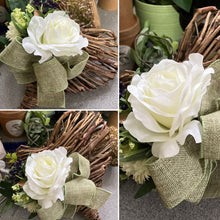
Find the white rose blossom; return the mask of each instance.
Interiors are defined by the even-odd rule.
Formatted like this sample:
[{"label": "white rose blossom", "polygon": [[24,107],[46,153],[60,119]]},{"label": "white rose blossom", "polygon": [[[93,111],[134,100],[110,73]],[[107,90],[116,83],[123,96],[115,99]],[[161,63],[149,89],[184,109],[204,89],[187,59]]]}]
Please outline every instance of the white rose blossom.
[{"label": "white rose blossom", "polygon": [[60,147],[52,151],[47,150],[37,153],[31,154],[27,159],[26,165],[25,172],[27,179],[23,188],[26,194],[34,200],[37,200],[40,206],[45,209],[50,208],[59,198],[62,202],[64,199],[64,187],[65,181],[70,171],[70,165],[72,162],[72,158],[68,158],[66,149],[64,147]]},{"label": "white rose blossom", "polygon": [[54,11],[53,13],[49,13],[45,18],[38,16],[33,16],[31,20],[27,29],[28,37],[23,39],[22,44],[26,52],[30,54],[35,53],[33,54],[37,56],[41,56],[39,63],[42,63],[50,59],[53,55],[57,57],[66,56],[71,56],[82,55],[82,48],[88,46],[88,42],[87,38],[83,38],[80,34],[80,28],[78,24],[74,20],[70,19],[68,15],[63,11]]},{"label": "white rose blossom", "polygon": [[211,73],[214,73],[214,69],[210,68],[204,70],[203,65],[203,56],[199,54],[191,54],[188,61],[182,63],[178,63],[172,60],[164,59],[158,64],[153,66],[150,71],[133,77],[131,84],[128,88],[130,95],[128,100],[131,104],[133,110],[128,116],[123,126],[136,138],[141,142],[153,142],[152,147],[152,153],[155,157],[162,158],[171,157],[179,153],[179,145],[183,145],[187,136],[191,134],[194,138],[196,143],[201,143],[201,123],[197,120],[192,120],[198,116],[203,96],[206,92],[211,80]]}]

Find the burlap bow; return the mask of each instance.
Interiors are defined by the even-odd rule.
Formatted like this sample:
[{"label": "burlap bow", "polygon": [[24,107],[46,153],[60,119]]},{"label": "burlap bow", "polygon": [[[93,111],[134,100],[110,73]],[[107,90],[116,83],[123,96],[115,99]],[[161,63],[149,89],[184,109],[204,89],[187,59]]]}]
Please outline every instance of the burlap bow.
[{"label": "burlap bow", "polygon": [[219,109],[220,83],[220,60],[218,60],[209,67],[215,68],[215,74],[212,75],[211,84],[208,88],[206,93],[202,101],[200,113],[200,120],[203,126],[202,143],[200,144],[196,144],[192,136],[188,136],[184,145],[185,146],[180,146],[180,153],[174,157],[163,159],[158,159],[154,157],[150,158],[148,162],[148,168],[156,187],[162,198],[165,204],[169,208],[173,208],[181,202],[185,200],[197,203],[203,198],[212,198],[220,196],[220,128],[220,113]]},{"label": "burlap bow", "polygon": [[92,181],[88,179],[90,175],[90,165],[89,161],[78,153],[74,153],[70,155],[73,159],[71,166],[71,170],[65,184],[65,194],[64,201],[58,200],[51,208],[47,209],[42,208],[36,211],[38,215],[41,220],[52,220],[61,219],[62,217],[71,218],[75,215],[76,211],[77,205],[81,205],[89,207],[89,208],[99,210],[103,204],[107,201],[111,194],[111,193],[101,188],[95,186],[95,185]]},{"label": "burlap bow", "polygon": [[73,78],[81,74],[90,56],[84,50],[82,55],[78,55],[74,57],[66,57],[58,58],[54,57],[50,60],[41,64],[38,63],[39,59],[39,56],[35,56],[32,54],[27,54],[22,46],[20,38],[16,38],[4,49],[0,55],[0,61],[8,66],[9,70],[13,73],[16,79],[18,84],[26,84],[31,83],[37,81],[37,93],[38,105],[44,107],[61,108],[65,107],[65,94],[64,90],[68,87],[68,80]]}]

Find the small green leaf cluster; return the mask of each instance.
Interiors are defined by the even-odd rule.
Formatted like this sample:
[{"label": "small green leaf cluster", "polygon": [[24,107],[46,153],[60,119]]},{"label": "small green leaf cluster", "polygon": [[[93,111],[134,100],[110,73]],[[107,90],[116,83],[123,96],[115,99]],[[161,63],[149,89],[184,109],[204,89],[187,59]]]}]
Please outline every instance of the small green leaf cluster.
[{"label": "small green leaf cluster", "polygon": [[150,31],[149,25],[147,21],[144,28],[141,31],[138,37],[136,44],[136,48],[131,50],[131,56],[137,65],[138,67],[136,71],[137,75],[138,74],[149,71],[152,67],[154,64],[158,64],[162,59],[172,59],[175,54],[175,53],[178,48],[178,42],[174,40],[173,42],[171,38],[165,36],[161,37],[157,36],[154,32]]},{"label": "small green leaf cluster", "polygon": [[25,118],[25,122],[23,124],[24,129],[26,133],[28,140],[28,146],[35,147],[40,147],[44,145],[49,139],[50,136],[53,129],[53,128],[50,127],[50,118],[46,115],[51,112],[39,111],[28,111]]}]

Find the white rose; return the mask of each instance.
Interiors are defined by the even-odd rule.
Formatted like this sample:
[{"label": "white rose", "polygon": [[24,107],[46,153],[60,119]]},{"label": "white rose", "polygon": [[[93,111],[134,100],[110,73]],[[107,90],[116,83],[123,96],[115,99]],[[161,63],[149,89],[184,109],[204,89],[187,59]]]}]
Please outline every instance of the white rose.
[{"label": "white rose", "polygon": [[80,35],[80,28],[78,24],[74,20],[70,19],[68,15],[63,11],[57,11],[48,14],[45,18],[38,16],[33,16],[31,20],[27,29],[28,35],[30,37],[23,38],[22,44],[26,52],[30,54],[35,53],[33,54],[37,56],[41,56],[39,63],[43,63],[52,57],[52,55],[57,57],[66,56],[74,56],[82,53],[82,48],[88,46],[88,40]]},{"label": "white rose", "polygon": [[72,161],[72,158],[67,158],[67,152],[64,147],[60,147],[52,151],[50,150],[46,150],[32,155],[27,158],[26,166],[25,171],[25,175],[27,176],[27,180],[23,188],[27,195],[33,199],[38,201],[39,205],[46,209],[49,208],[59,199],[62,201],[64,200],[64,187],[65,181],[69,173],[70,169],[70,165]]},{"label": "white rose", "polygon": [[128,116],[123,126],[136,138],[141,142],[153,142],[152,149],[152,154],[157,157],[162,158],[170,157],[178,154],[179,150],[178,144],[183,145],[187,136],[192,135],[197,143],[201,143],[201,123],[197,120],[191,120],[198,116],[203,95],[207,92],[207,87],[210,83],[211,75],[215,71],[211,68],[204,70],[203,65],[203,56],[199,54],[191,54],[188,61],[182,63],[178,63],[172,60],[164,59],[158,64],[153,66],[149,72],[134,76],[128,90],[131,94],[128,100],[131,104],[133,111]]}]

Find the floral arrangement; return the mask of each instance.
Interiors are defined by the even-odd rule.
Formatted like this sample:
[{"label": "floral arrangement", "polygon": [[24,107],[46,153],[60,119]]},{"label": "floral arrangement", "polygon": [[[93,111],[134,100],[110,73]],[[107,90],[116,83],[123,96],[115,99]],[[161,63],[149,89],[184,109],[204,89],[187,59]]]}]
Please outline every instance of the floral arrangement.
[{"label": "floral arrangement", "polygon": [[110,196],[110,192],[97,187],[95,185],[92,181],[88,179],[90,174],[90,168],[89,161],[78,153],[74,153],[67,157],[67,152],[64,147],[60,147],[54,150],[45,150],[41,152],[31,154],[27,159],[27,161],[18,160],[13,162],[8,174],[5,175],[4,179],[0,184],[0,191],[2,195],[6,197],[7,200],[6,205],[15,204],[24,208],[28,209],[28,211],[32,213],[31,218],[37,215],[42,219],[59,219],[63,217],[72,218],[76,211],[77,205],[84,205],[93,209],[99,209]]},{"label": "floral arrangement", "polygon": [[[118,134],[110,134],[110,128],[101,126],[104,122],[100,114],[79,112],[66,112],[61,115],[56,113],[51,116],[51,122],[56,121],[53,132],[50,136],[50,141],[41,139],[41,146],[21,146],[13,153],[6,153],[3,145],[0,141],[0,172],[1,178],[0,183],[1,203],[2,211],[11,206],[16,205],[27,209],[31,214],[29,218],[37,216],[42,220],[68,218],[73,218],[76,212],[83,208],[83,214],[90,219],[94,219],[98,216],[97,212],[108,199],[111,193],[101,188],[100,181],[105,172],[105,166],[111,163],[111,148],[110,143]],[[96,153],[100,151],[106,153],[100,156],[96,156],[91,160],[86,159],[88,147],[81,146],[79,150],[77,135],[74,139],[73,127],[76,125],[77,131],[80,141],[79,147],[82,142],[86,145],[87,141],[91,139],[102,146],[98,147],[93,143],[96,148]],[[27,113],[24,127],[34,122],[29,119],[39,119],[48,124],[47,112],[38,111],[34,113],[30,111]],[[44,130],[40,130],[38,126],[33,126],[33,128],[26,130],[28,136],[32,137],[35,131],[40,134],[44,134]],[[71,144],[73,141],[76,145],[77,153],[74,149]],[[89,119],[90,125],[81,122]],[[55,138],[61,138],[60,140],[56,140],[55,143],[51,144]],[[61,129],[65,123],[68,122],[65,129]],[[97,120],[98,124],[91,123],[91,117],[93,122]],[[39,140],[34,135],[33,140]],[[94,128],[96,134],[92,136]],[[61,133],[65,130],[64,137]],[[83,141],[82,135],[86,135]],[[81,129],[86,132],[80,132]],[[95,135],[98,134],[98,140]],[[62,148],[59,144],[63,144]],[[107,136],[109,134],[109,141]]]},{"label": "floral arrangement", "polygon": [[66,12],[57,10],[58,4],[51,0],[49,1],[34,1],[26,6],[24,11],[20,8],[15,8],[11,14],[11,20],[8,26],[6,37],[10,42],[2,52],[0,55],[0,61],[8,66],[9,70],[13,73],[16,79],[19,84],[26,84],[34,82],[37,82],[38,100],[38,105],[45,107],[65,107],[65,95],[64,91],[68,86],[68,80],[73,78],[81,74],[86,64],[89,57],[88,53],[87,53],[81,49],[88,46],[88,40],[80,35],[80,27],[74,20],[70,19]]},{"label": "floral arrangement", "polygon": [[158,64],[154,64],[149,71],[134,75],[129,86],[120,90],[124,93],[121,95],[121,113],[127,117],[121,121],[120,128],[120,152],[121,180],[127,179],[131,175],[138,184],[142,184],[135,197],[138,198],[155,188],[159,193],[166,206],[171,209],[184,200],[186,200],[197,203],[203,198],[211,198],[219,196],[218,185],[216,181],[219,177],[219,168],[218,164],[219,156],[219,141],[218,134],[220,122],[219,119],[219,88],[218,90],[220,64],[219,59],[212,63],[208,68],[204,69],[203,64],[203,57],[200,53],[189,54],[189,60],[179,63],[170,59],[162,59]]}]

